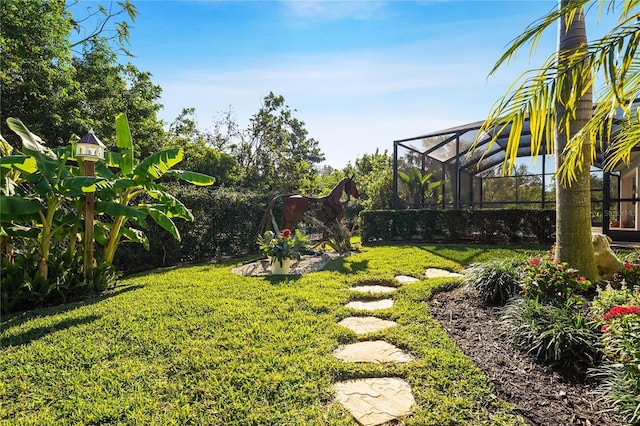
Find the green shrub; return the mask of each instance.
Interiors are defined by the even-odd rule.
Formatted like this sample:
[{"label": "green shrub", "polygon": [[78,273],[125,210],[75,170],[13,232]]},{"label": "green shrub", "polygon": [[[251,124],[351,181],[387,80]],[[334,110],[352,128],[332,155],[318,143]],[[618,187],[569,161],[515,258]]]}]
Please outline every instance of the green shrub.
[{"label": "green shrub", "polygon": [[[598,314],[604,311],[602,315],[596,316],[596,323],[602,325],[601,349],[605,359],[604,364],[590,371],[592,375],[601,380],[597,390],[601,398],[605,401],[624,417],[631,424],[638,424],[640,420],[640,292],[631,293],[626,290],[617,290],[609,289],[599,293],[593,312]],[[619,302],[623,303],[608,307]]]},{"label": "green shrub", "polygon": [[555,228],[555,210],[532,210],[520,209],[498,210],[373,210],[363,211],[360,215],[362,242],[422,239],[426,241],[468,242],[473,241],[484,243],[516,243],[547,244],[553,241],[553,235]]},{"label": "green shrub", "polygon": [[640,306],[640,287],[629,288],[625,285],[618,289],[614,288],[611,284],[607,284],[605,288],[599,287],[596,290],[596,295],[593,300],[590,308],[592,317],[597,321],[602,321],[601,317],[607,313],[612,308],[616,306],[631,305],[635,305]]},{"label": "green shrub", "polygon": [[0,276],[0,303],[2,313],[9,313],[68,302],[81,296],[102,291],[114,285],[118,277],[118,273],[115,267],[107,263],[98,264],[94,271],[94,277],[93,282],[86,282],[83,271],[83,258],[78,254],[70,257],[68,252],[58,246],[54,246],[50,249],[48,278],[44,279],[39,273],[39,252],[35,250],[25,250],[16,254],[10,261],[7,257],[2,257],[2,268]]},{"label": "green shrub", "polygon": [[573,307],[568,308],[559,306],[544,304],[532,299],[520,298],[506,305],[503,317],[508,333],[514,345],[548,364],[565,367],[580,367],[593,366],[598,357],[596,346],[597,340],[597,334],[591,327],[581,311]]},{"label": "green shrub", "polygon": [[536,257],[529,259],[525,269],[524,284],[522,288],[522,293],[525,298],[537,300],[542,303],[550,303],[559,306],[565,306],[582,303],[575,293],[586,290],[592,284],[584,277],[579,275],[578,270],[569,267],[567,263],[554,260],[551,255],[545,258],[540,258]]},{"label": "green shrub", "polygon": [[476,293],[483,302],[490,305],[502,306],[508,301],[510,297],[518,293],[522,282],[522,267],[524,263],[522,260],[497,260],[474,265],[467,269],[462,285]]},{"label": "green shrub", "polygon": [[[200,262],[216,258],[257,252],[256,239],[258,235],[258,227],[272,196],[268,194],[233,190],[225,188],[198,188],[175,185],[171,187],[171,191],[192,213],[194,217],[193,222],[178,221],[176,224],[181,236],[181,241],[177,241],[156,224],[151,222],[146,232],[150,245],[148,252],[139,244],[122,245],[118,250],[114,262],[121,271],[132,272],[179,264],[185,262]],[[276,210],[273,214],[279,218],[280,212]]]}]

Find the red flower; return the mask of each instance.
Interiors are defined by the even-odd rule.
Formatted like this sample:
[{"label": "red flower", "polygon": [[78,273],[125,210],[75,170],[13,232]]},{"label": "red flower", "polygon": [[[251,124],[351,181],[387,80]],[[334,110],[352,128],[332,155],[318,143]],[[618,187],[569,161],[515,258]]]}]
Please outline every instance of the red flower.
[{"label": "red flower", "polygon": [[607,320],[621,316],[626,315],[635,314],[640,315],[640,307],[636,306],[615,306],[602,316],[602,319],[606,321]]},{"label": "red flower", "polygon": [[601,330],[603,333],[607,333],[609,330],[609,326],[607,325],[603,325]]},{"label": "red flower", "polygon": [[529,266],[535,266],[541,263],[542,262],[540,258],[533,258],[528,261]]},{"label": "red flower", "polygon": [[286,228],[284,229],[283,229],[281,233],[281,237],[286,238],[292,235],[290,229]]}]

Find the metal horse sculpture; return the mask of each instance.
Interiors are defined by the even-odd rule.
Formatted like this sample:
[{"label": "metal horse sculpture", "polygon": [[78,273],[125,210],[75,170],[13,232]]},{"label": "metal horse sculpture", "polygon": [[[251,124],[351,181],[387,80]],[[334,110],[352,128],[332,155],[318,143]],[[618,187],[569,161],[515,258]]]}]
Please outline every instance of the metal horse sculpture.
[{"label": "metal horse sculpture", "polygon": [[[259,228],[259,232],[263,233],[268,229],[271,223],[277,232],[281,229],[293,229],[308,210],[313,209],[318,220],[327,226],[345,217],[345,211],[343,205],[340,200],[343,193],[347,195],[347,202],[351,196],[358,198],[359,194],[355,184],[352,178],[345,177],[338,183],[328,195],[316,198],[300,195],[280,195],[273,198],[268,206]],[[277,225],[273,219],[272,210],[275,203],[278,199],[283,199],[283,216],[280,229],[278,229]]]}]

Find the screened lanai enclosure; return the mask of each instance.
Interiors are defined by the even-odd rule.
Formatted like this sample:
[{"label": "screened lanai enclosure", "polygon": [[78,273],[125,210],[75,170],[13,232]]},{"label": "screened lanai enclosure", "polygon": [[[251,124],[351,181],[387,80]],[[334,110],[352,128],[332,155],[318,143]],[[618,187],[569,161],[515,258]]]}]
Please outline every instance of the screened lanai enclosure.
[{"label": "screened lanai enclosure", "polygon": [[[472,149],[483,122],[479,121],[414,137],[394,141],[394,160],[393,207],[400,209],[555,209],[555,161],[552,152],[543,142],[538,158],[531,158],[531,142],[527,121],[524,125],[515,168],[509,176],[503,176],[502,172],[506,151],[508,131],[489,147],[489,136],[480,139],[476,147]],[[619,241],[640,241],[640,200],[637,189],[640,183],[640,152],[632,152],[630,164],[620,164],[611,170],[603,171],[606,150],[598,153],[591,174],[592,225]]]}]

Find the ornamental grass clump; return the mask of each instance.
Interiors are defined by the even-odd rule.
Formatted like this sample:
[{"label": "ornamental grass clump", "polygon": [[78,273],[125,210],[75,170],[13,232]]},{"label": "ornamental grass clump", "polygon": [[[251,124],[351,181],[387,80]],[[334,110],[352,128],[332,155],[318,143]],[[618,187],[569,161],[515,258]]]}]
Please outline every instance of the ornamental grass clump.
[{"label": "ornamental grass clump", "polygon": [[284,229],[278,235],[272,231],[268,230],[264,234],[259,236],[257,242],[261,253],[270,258],[271,264],[277,261],[282,266],[285,259],[295,259],[299,260],[302,252],[309,249],[308,238],[298,228],[292,233],[290,229]]},{"label": "ornamental grass clump", "polygon": [[592,366],[598,360],[597,344],[597,334],[581,311],[573,307],[567,307],[541,303],[534,299],[521,298],[513,301],[506,306],[503,317],[509,334],[514,345],[548,364],[564,367],[572,367],[580,370],[584,367]]},{"label": "ornamental grass clump", "polygon": [[499,306],[503,306],[511,297],[519,292],[522,281],[522,270],[523,262],[520,260],[496,260],[474,265],[468,269],[462,282],[463,286],[476,293],[481,300],[488,305]]},{"label": "ornamental grass clump", "polygon": [[637,286],[632,292],[626,288],[616,290],[610,287],[600,292],[594,301],[592,312],[600,315],[596,316],[595,323],[601,326],[602,335],[600,347],[605,360],[602,365],[590,370],[591,375],[601,380],[596,391],[603,400],[623,417],[630,424],[640,424],[640,293]]}]

